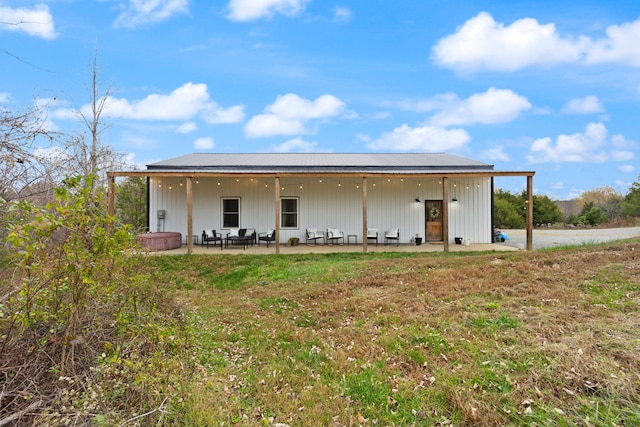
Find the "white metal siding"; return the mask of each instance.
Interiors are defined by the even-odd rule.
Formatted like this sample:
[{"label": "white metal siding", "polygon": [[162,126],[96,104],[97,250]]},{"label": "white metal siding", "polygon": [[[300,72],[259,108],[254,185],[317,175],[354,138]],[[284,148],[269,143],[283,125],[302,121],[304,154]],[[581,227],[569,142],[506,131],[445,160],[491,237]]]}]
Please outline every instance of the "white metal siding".
[{"label": "white metal siding", "polygon": [[[337,179],[317,178],[282,178],[281,183],[281,197],[299,197],[299,229],[282,229],[280,236],[281,243],[292,237],[298,237],[304,242],[305,228],[316,228],[325,232],[327,228],[338,228],[346,234],[357,234],[358,243],[362,242],[362,178]],[[240,197],[240,226],[244,228],[255,228],[258,233],[275,227],[275,179],[202,178],[193,180],[193,232],[199,236],[203,229],[216,229],[224,235],[228,230],[222,230],[221,209],[221,198]],[[384,242],[384,230],[399,227],[401,243],[407,243],[417,234],[424,238],[425,234],[424,200],[442,200],[442,184],[440,179],[376,179],[368,178],[368,227],[380,230],[380,243]],[[461,237],[475,243],[491,243],[490,181],[486,178],[457,178],[449,180],[449,237],[452,244],[455,237]],[[177,231],[185,235],[187,230],[186,203],[186,180],[176,178],[151,179],[150,206],[150,231]],[[166,219],[158,221],[156,214],[159,209],[166,210]],[[452,197],[458,198],[458,203],[452,203]]]}]

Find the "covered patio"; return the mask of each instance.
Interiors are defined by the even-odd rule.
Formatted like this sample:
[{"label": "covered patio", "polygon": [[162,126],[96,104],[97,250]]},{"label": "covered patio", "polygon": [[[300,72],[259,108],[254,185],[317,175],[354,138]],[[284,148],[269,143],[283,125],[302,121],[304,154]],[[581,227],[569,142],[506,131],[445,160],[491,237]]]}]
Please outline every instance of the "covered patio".
[{"label": "covered patio", "polygon": [[[316,228],[324,233],[330,228],[338,228],[345,234],[344,243],[351,243],[347,237],[354,237],[357,244],[338,246],[341,251],[367,251],[383,250],[383,233],[392,226],[400,229],[400,248],[440,251],[463,250],[454,241],[463,237],[474,243],[492,244],[492,234],[494,177],[526,177],[528,207],[533,205],[532,182],[534,172],[494,170],[492,165],[446,154],[321,154],[272,154],[192,154],[149,165],[145,171],[114,171],[106,173],[109,181],[108,208],[110,215],[115,212],[115,181],[117,177],[146,177],[148,185],[147,211],[150,231],[180,231],[185,238],[186,254],[199,252],[197,236],[205,229],[216,229],[224,237],[230,228],[255,228],[258,233],[273,229],[276,236],[271,248],[251,248],[259,253],[286,253],[293,251],[323,252],[337,250],[336,246],[305,247],[305,229]],[[527,209],[527,251],[532,249],[533,209]],[[372,227],[382,234],[377,246],[364,237]],[[299,238],[301,245],[296,248],[285,245],[292,238]],[[420,235],[425,245],[412,246],[409,242]],[[437,238],[430,238],[430,225],[437,225]],[[295,208],[291,215],[286,210],[288,200]],[[226,217],[234,219],[234,226]]]}]

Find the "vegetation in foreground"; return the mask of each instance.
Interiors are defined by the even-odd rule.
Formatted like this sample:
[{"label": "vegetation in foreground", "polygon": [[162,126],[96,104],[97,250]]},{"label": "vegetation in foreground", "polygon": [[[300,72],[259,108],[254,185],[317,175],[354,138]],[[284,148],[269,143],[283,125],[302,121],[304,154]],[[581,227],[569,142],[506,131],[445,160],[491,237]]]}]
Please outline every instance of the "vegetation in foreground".
[{"label": "vegetation in foreground", "polygon": [[70,178],[56,192],[56,201],[42,208],[30,202],[13,203],[7,208],[9,229],[0,259],[0,425],[277,425],[343,426],[362,425],[571,425],[600,426],[640,424],[640,265],[638,258],[640,240],[536,252],[420,254],[379,253],[282,256],[203,255],[199,256],[150,256],[136,250],[130,230],[115,227],[115,218],[104,215],[103,196],[80,177]]},{"label": "vegetation in foreground", "polygon": [[78,177],[66,179],[65,186],[56,190],[56,201],[43,208],[29,202],[14,203],[7,209],[9,228],[5,246],[0,248],[0,425],[36,425],[41,426],[134,424],[166,421],[168,417],[165,407],[168,401],[179,399],[183,377],[189,378],[189,358],[184,357],[189,343],[178,308],[154,287],[144,269],[144,256],[135,253],[133,238],[127,227],[114,230],[114,219],[104,214],[102,193],[94,194],[88,181]]},{"label": "vegetation in foreground", "polygon": [[640,240],[549,251],[446,255],[362,254],[278,256],[208,256],[152,257],[149,267],[156,272],[156,281],[183,305],[198,344],[195,353],[202,373],[187,399],[174,408],[182,425],[266,425],[275,424],[321,426],[385,425],[480,425],[595,426],[640,425]]}]

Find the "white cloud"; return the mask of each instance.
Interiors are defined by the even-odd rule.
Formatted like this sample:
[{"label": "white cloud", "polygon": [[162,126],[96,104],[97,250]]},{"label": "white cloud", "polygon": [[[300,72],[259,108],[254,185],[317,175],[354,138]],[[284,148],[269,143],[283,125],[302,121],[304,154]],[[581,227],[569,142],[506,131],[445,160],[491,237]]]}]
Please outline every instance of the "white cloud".
[{"label": "white cloud", "polygon": [[266,112],[274,114],[284,118],[301,119],[316,119],[337,116],[345,109],[345,103],[334,96],[326,94],[319,97],[312,101],[307,99],[302,98],[294,94],[290,93],[283,96],[278,96],[275,102],[266,108]]},{"label": "white cloud", "polygon": [[301,121],[297,120],[290,120],[284,119],[272,114],[263,114],[255,116],[249,120],[245,127],[245,135],[250,138],[264,137],[278,135],[294,135],[304,133],[304,127]]},{"label": "white cloud", "polygon": [[334,8],[334,16],[333,18],[334,22],[346,23],[351,21],[352,16],[352,12],[349,8],[345,7],[338,6]]},{"label": "white cloud", "polygon": [[190,133],[198,129],[198,127],[196,123],[192,122],[187,122],[182,124],[176,128],[176,132],[181,134],[185,134]]},{"label": "white cloud", "polygon": [[611,156],[612,160],[623,162],[624,161],[628,161],[632,160],[635,156],[635,154],[631,151],[616,150],[611,153]]},{"label": "white cloud", "polygon": [[204,138],[199,138],[194,141],[194,148],[197,150],[209,150],[214,148],[215,144],[213,138],[209,137],[202,137]]},{"label": "white cloud", "polygon": [[432,47],[432,59],[443,67],[466,73],[484,70],[513,71],[534,66],[550,66],[569,63],[588,65],[608,63],[616,63],[640,68],[640,17],[634,21],[608,27],[604,38],[593,39],[585,35],[571,36],[563,36],[558,33],[553,23],[543,24],[532,18],[522,18],[508,25],[496,22],[490,14],[482,12],[467,21],[452,34],[442,38]]},{"label": "white cloud", "polygon": [[210,124],[229,124],[238,123],[244,120],[244,106],[238,105],[225,109],[220,107],[215,103],[211,102],[209,106],[203,113],[203,119]]},{"label": "white cloud", "polygon": [[235,21],[248,21],[270,17],[277,13],[289,16],[294,16],[302,11],[310,0],[230,0],[228,7],[229,11],[228,18]]},{"label": "white cloud", "polygon": [[57,35],[54,26],[54,21],[49,9],[49,6],[45,4],[37,4],[30,9],[26,8],[20,8],[0,7],[0,31],[15,31],[27,33],[28,35],[40,37],[47,39],[54,39]]},{"label": "white cloud", "polygon": [[514,120],[521,112],[531,108],[531,105],[525,97],[521,96],[510,90],[498,89],[491,87],[485,93],[475,94],[464,100],[458,100],[455,95],[449,95],[440,99],[442,100],[447,99],[447,103],[443,102],[440,106],[441,110],[431,118],[430,123],[436,126],[444,127],[454,125],[462,125],[478,123],[485,124],[490,124],[505,123]]},{"label": "white cloud", "polygon": [[595,96],[587,96],[583,98],[578,98],[570,100],[563,108],[563,112],[570,114],[590,114],[602,112],[604,109],[598,98]]},{"label": "white cloud", "polygon": [[633,165],[620,165],[618,168],[621,172],[626,173],[631,173],[635,171],[635,166]]},{"label": "white cloud", "polygon": [[368,148],[375,150],[385,150],[407,152],[439,152],[455,150],[464,147],[471,139],[468,133],[462,129],[445,129],[437,127],[428,126],[413,128],[405,124],[390,132],[386,133],[377,139],[370,142]]},{"label": "white cloud", "polygon": [[295,135],[309,132],[307,126],[311,121],[326,119],[338,116],[345,111],[345,103],[332,95],[323,95],[313,100],[304,99],[295,94],[289,94],[278,96],[274,103],[266,107],[263,114],[257,115],[251,118],[245,127],[245,134],[250,138],[280,135]]},{"label": "white cloud", "polygon": [[533,163],[544,163],[548,162],[552,163],[573,162],[602,162],[607,160],[607,155],[604,150],[607,143],[607,128],[601,123],[589,123],[586,128],[584,133],[578,133],[569,135],[560,134],[555,141],[548,137],[538,139],[534,141],[527,156],[528,160]]},{"label": "white cloud", "polygon": [[117,18],[114,23],[115,27],[133,28],[141,25],[154,23],[163,21],[177,14],[188,12],[189,0],[129,0],[128,4],[124,6],[124,10]]},{"label": "white cloud", "polygon": [[505,152],[503,147],[496,147],[485,150],[482,154],[482,158],[494,161],[501,161],[506,162],[511,161],[511,157]]},{"label": "white cloud", "polygon": [[[175,120],[190,121],[196,117],[200,117],[210,124],[227,123],[237,123],[244,119],[243,106],[236,106],[225,109],[210,99],[207,84],[196,84],[189,82],[176,89],[169,94],[152,94],[140,100],[130,101],[126,99],[110,97],[107,101],[103,113],[105,117],[124,119],[147,120]],[[60,118],[70,118],[75,116],[71,110],[65,109],[60,109],[53,112],[54,116]],[[91,106],[87,104],[81,107],[81,111],[87,116],[91,116]]]},{"label": "white cloud", "polygon": [[587,41],[583,38],[578,40],[562,38],[556,31],[554,24],[540,25],[537,20],[530,18],[520,19],[507,26],[496,22],[490,14],[482,12],[467,21],[452,34],[439,40],[432,50],[433,60],[442,66],[464,72],[484,70],[514,71],[528,66],[575,62],[579,60],[583,46]]},{"label": "white cloud", "polygon": [[596,41],[587,53],[586,61],[588,64],[609,63],[613,62],[620,63],[636,67],[640,67],[640,28],[640,17],[633,22],[610,26],[606,30],[607,38]]},{"label": "white cloud", "polygon": [[289,152],[314,152],[317,145],[317,142],[309,142],[304,140],[300,138],[295,138],[273,147],[273,151],[282,153]]},{"label": "white cloud", "polygon": [[0,92],[0,103],[6,103],[8,102],[10,98],[10,94],[5,92]]}]

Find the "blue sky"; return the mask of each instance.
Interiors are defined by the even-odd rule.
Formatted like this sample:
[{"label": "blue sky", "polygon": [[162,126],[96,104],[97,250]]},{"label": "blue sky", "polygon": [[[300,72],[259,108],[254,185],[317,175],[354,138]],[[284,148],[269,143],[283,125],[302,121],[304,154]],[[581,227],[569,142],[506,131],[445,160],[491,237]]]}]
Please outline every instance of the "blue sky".
[{"label": "blue sky", "polygon": [[[139,166],[193,152],[448,152],[495,165],[496,169],[535,171],[534,192],[565,200],[597,187],[610,186],[624,194],[639,176],[640,122],[640,1],[582,1],[312,0],[38,0],[0,1],[0,105],[17,112],[36,102],[48,106],[48,127],[71,134],[84,131],[71,110],[87,108],[92,61],[96,52],[102,91],[111,90],[103,118],[108,125],[101,141],[128,155],[131,163]],[[497,185],[511,191],[523,190],[523,178],[501,178]]]}]

